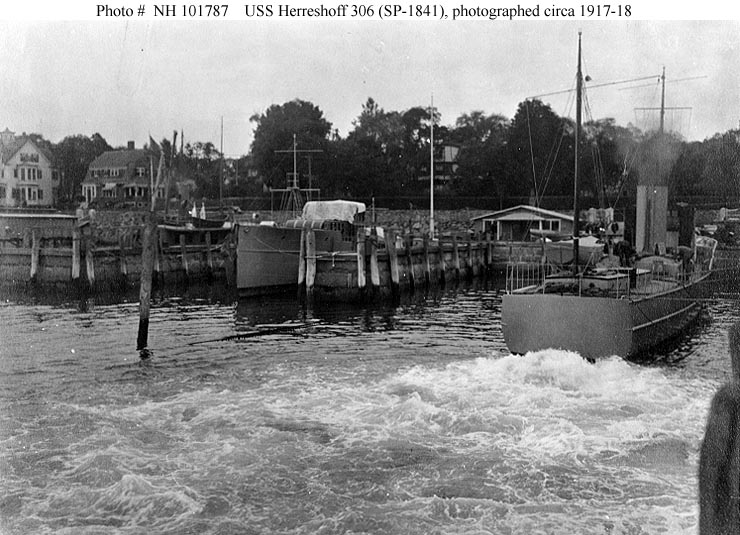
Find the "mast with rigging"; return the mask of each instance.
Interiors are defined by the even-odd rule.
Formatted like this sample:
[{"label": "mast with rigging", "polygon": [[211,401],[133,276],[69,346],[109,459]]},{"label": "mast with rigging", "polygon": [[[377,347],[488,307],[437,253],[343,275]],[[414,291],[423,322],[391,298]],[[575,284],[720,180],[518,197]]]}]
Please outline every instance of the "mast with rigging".
[{"label": "mast with rigging", "polygon": [[574,174],[573,223],[573,249],[574,275],[578,275],[579,235],[580,230],[579,219],[579,148],[581,124],[582,119],[581,115],[582,101],[582,88],[583,80],[581,66],[581,33],[579,30],[578,39],[578,60],[577,73],[576,96],[576,119],[574,156]]}]

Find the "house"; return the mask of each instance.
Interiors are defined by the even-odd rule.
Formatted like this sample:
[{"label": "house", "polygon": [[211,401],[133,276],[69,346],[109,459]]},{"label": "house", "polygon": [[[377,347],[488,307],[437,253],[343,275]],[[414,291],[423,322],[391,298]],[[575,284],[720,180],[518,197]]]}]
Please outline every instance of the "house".
[{"label": "house", "polygon": [[39,145],[29,136],[17,136],[7,128],[0,135],[0,206],[50,207],[56,203],[59,181],[59,172],[54,166],[53,156],[49,151]]},{"label": "house", "polygon": [[[131,207],[142,208],[148,206],[151,185],[150,180],[153,172],[156,177],[159,160],[159,153],[148,149],[136,149],[134,142],[130,141],[127,148],[104,152],[92,161],[82,183],[82,194],[86,202],[95,204],[100,207]],[[164,184],[156,192],[157,198],[165,198]]]},{"label": "house", "polygon": [[519,205],[514,207],[482,215],[472,219],[476,231],[481,234],[490,233],[493,239],[500,241],[528,241],[535,237],[551,235],[572,235],[573,229],[573,216],[528,205]]},{"label": "house", "polygon": [[[459,165],[458,160],[460,149],[458,145],[448,143],[440,146],[436,146],[434,152],[434,180],[436,185],[445,184],[451,180],[456,176]],[[429,181],[430,179],[428,164],[423,170],[428,174],[417,177],[419,181]]]}]

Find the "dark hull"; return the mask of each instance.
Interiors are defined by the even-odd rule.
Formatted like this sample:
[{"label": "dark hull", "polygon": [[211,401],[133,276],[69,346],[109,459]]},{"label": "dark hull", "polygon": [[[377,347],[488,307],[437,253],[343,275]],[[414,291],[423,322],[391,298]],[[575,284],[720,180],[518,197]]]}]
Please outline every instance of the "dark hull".
[{"label": "dark hull", "polygon": [[[237,249],[237,265],[236,272],[237,288],[240,294],[249,295],[269,294],[289,291],[297,288],[298,281],[302,228],[277,227],[262,225],[243,225],[238,228]],[[316,254],[327,253],[349,249],[350,245],[343,241],[341,233],[334,230],[314,229],[316,248]]]},{"label": "dark hull", "polygon": [[691,284],[665,292],[632,300],[606,297],[584,297],[553,294],[508,294],[503,296],[502,317],[502,329],[507,346],[512,353],[519,354],[551,348],[570,350],[590,359],[604,358],[615,355],[626,358],[643,352],[677,335],[698,315],[701,306],[696,300],[705,277]]}]

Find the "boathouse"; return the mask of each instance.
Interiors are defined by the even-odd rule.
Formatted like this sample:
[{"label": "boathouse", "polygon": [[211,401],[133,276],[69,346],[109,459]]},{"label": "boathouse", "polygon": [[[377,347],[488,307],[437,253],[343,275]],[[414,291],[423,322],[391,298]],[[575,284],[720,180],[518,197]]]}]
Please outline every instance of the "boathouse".
[{"label": "boathouse", "polygon": [[472,218],[475,230],[481,235],[488,233],[497,241],[513,241],[517,242],[528,241],[536,237],[552,235],[572,235],[573,229],[573,216],[528,205],[520,205],[513,207]]}]

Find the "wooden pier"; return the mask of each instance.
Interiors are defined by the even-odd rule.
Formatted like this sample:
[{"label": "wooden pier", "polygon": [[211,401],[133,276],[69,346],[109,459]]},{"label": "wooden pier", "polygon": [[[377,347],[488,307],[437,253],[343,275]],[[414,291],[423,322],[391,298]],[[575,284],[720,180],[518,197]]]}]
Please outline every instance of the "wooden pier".
[{"label": "wooden pier", "polygon": [[[8,224],[8,215],[2,215],[0,219],[0,287],[48,286],[82,288],[97,291],[115,290],[139,284],[142,266],[142,242],[143,226],[138,224],[126,225],[99,235],[88,219],[56,215],[51,220],[47,214],[17,221],[18,225]],[[234,251],[229,249],[230,233],[211,229],[189,229],[178,232],[161,224],[157,230],[153,280],[155,285],[177,285],[233,277]]]},{"label": "wooden pier", "polygon": [[504,272],[506,264],[511,260],[529,264],[539,264],[543,256],[542,245],[538,243],[516,244],[493,242],[488,235],[483,241],[452,234],[433,241],[426,237],[398,236],[391,230],[386,230],[382,238],[372,231],[368,236],[362,228],[358,233],[356,251],[329,253],[316,253],[312,251],[313,231],[305,228],[302,240],[306,244],[301,250],[299,273],[304,274],[300,281],[308,297],[324,300],[351,301],[391,296],[424,287],[443,286],[450,282],[492,275],[497,272]]}]

